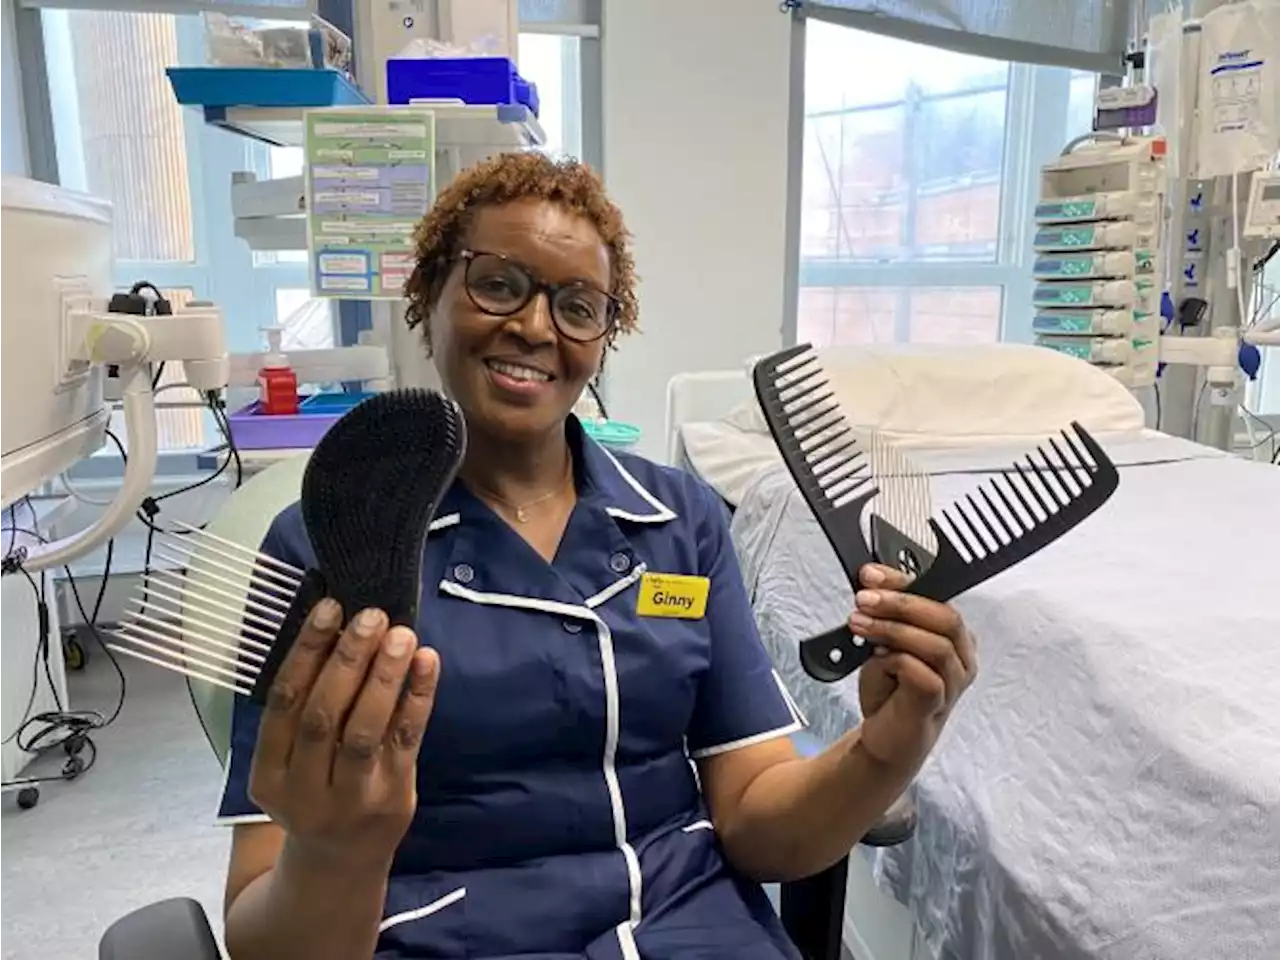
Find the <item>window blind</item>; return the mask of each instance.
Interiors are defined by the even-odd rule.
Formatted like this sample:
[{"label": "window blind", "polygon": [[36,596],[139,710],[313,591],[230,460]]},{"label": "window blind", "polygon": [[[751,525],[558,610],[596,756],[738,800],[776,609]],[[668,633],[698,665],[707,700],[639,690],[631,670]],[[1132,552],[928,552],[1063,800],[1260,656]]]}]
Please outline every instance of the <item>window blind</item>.
[{"label": "window blind", "polygon": [[1106,74],[1121,73],[1135,3],[1131,0],[806,0],[800,7],[803,15],[859,29],[962,52],[1002,60],[1068,67]]}]

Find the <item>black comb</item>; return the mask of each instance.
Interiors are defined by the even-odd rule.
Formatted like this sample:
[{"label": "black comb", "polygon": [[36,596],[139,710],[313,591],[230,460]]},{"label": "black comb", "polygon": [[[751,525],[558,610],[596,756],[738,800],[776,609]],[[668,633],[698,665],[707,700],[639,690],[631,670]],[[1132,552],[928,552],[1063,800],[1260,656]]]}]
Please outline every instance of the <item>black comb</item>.
[{"label": "black comb", "polygon": [[[771,433],[787,467],[841,563],[851,585],[857,588],[859,569],[876,558],[863,533],[862,518],[866,508],[879,494],[871,463],[842,414],[811,344],[801,344],[761,359],[752,370],[755,391]],[[800,643],[800,652],[803,668],[815,679],[830,683],[854,671],[871,656],[871,647],[864,639],[853,634],[847,623]]]},{"label": "black comb", "polygon": [[[1057,438],[1052,438],[1008,472],[988,479],[973,493],[959,499],[929,521],[938,550],[930,565],[907,588],[907,592],[944,603],[1035,554],[1081,523],[1107,501],[1119,485],[1118,470],[1083,426],[1075,422]],[[839,680],[852,672],[842,654],[825,661],[830,648],[820,645],[827,635],[801,642],[801,659],[810,675],[820,680]]]},{"label": "black comb", "polygon": [[347,619],[369,606],[384,610],[392,624],[415,627],[420,599],[422,557],[428,529],[461,464],[467,443],[464,419],[457,404],[432,390],[405,389],[375,395],[352,409],[330,428],[311,454],[302,481],[300,509],[318,565],[305,571],[190,526],[166,544],[187,552],[176,556],[159,549],[156,556],[185,569],[180,573],[152,570],[142,586],[142,600],[124,619],[110,648],[168,669],[201,679],[261,702],[311,608],[326,595],[338,600]]},{"label": "black comb", "polygon": [[985,480],[976,490],[940,512],[946,527],[936,519],[929,520],[939,547],[933,563],[908,589],[914,594],[945,602],[1033,555],[1068,532],[1100,508],[1118,488],[1119,475],[1115,466],[1091,435],[1076,421],[1057,438],[1051,438],[1007,472]]}]

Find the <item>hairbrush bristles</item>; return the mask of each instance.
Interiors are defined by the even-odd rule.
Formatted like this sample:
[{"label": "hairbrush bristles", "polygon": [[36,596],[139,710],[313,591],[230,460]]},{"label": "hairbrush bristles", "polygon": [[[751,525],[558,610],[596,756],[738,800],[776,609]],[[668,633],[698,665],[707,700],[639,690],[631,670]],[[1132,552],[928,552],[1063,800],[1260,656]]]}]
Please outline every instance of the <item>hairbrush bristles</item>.
[{"label": "hairbrush bristles", "polygon": [[197,528],[184,527],[181,536],[163,537],[155,556],[181,571],[153,570],[145,577],[140,601],[134,603],[117,632],[111,649],[261,701],[311,607],[326,595],[338,600],[347,619],[370,606],[384,610],[392,624],[416,627],[423,548],[430,524],[463,459],[466,430],[460,408],[440,394],[424,390],[401,390],[375,396],[357,406],[334,425],[313,451],[303,478],[300,507],[306,529],[318,567],[306,571]]}]

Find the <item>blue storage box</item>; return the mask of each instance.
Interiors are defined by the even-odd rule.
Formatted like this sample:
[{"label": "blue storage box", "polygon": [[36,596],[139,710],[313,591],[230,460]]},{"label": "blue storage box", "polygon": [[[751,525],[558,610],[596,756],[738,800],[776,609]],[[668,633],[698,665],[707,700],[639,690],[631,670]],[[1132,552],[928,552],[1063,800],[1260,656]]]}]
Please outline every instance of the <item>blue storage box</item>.
[{"label": "blue storage box", "polygon": [[472,58],[437,58],[391,59],[386,63],[388,103],[404,105],[420,99],[457,99],[469,104],[495,105],[500,104],[519,104],[525,106],[537,117],[539,108],[536,85],[521,78],[514,63],[509,58],[495,57]]},{"label": "blue storage box", "polygon": [[235,68],[231,67],[169,67],[166,71],[178,104],[211,108],[254,107],[261,108],[293,108],[366,105],[370,99],[343,74],[332,69]]}]

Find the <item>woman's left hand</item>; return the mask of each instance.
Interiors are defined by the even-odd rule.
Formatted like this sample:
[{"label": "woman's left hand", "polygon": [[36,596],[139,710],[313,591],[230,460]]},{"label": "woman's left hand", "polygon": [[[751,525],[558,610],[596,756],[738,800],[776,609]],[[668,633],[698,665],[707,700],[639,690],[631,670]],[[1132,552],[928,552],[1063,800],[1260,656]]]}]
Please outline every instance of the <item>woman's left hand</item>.
[{"label": "woman's left hand", "polygon": [[889,766],[914,768],[922,762],[939,736],[952,707],[977,676],[977,661],[974,641],[958,613],[951,606],[903,592],[911,578],[896,569],[871,563],[861,569],[860,578],[864,588],[857,593],[857,610],[849,619],[853,632],[875,645],[874,655],[860,670],[859,689],[863,718],[860,741],[870,757]]}]

